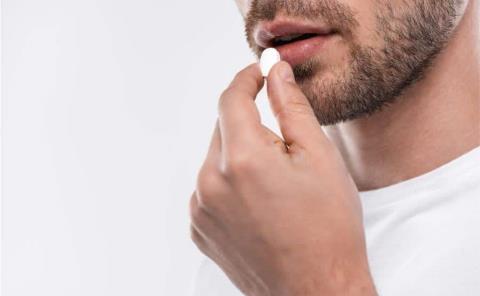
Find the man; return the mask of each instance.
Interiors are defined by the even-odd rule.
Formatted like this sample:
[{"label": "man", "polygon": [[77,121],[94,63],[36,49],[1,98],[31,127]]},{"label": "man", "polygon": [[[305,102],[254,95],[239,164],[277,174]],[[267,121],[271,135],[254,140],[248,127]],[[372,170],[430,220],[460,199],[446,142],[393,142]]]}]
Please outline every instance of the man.
[{"label": "man", "polygon": [[270,105],[278,121],[282,136],[277,135],[261,124],[254,100],[264,83],[257,64],[250,65],[237,75],[219,99],[219,115],[207,157],[198,175],[197,187],[191,198],[192,240],[210,259],[203,264],[196,279],[195,295],[207,296],[256,295],[403,295],[480,295],[480,6],[477,0],[252,0],[237,0],[245,20],[247,41],[257,56],[267,47],[276,47],[284,60],[274,66],[266,79]]}]

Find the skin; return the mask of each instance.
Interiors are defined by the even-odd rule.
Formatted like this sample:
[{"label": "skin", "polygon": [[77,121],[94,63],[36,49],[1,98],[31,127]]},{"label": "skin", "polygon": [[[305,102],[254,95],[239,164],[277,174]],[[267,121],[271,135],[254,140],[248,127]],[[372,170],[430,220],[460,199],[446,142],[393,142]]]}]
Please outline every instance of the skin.
[{"label": "skin", "polygon": [[[197,187],[191,199],[192,238],[201,251],[214,260],[245,295],[320,295],[376,295],[368,266],[362,220],[361,207],[355,185],[346,168],[339,152],[323,132],[307,100],[294,80],[291,68],[286,62],[280,62],[273,67],[267,79],[267,89],[272,109],[279,123],[282,138],[262,125],[254,100],[264,83],[258,64],[253,64],[240,72],[219,99],[219,116],[207,157],[198,175]],[[290,73],[291,79],[285,79],[285,73]]]},{"label": "skin", "polygon": [[[359,191],[380,188],[426,173],[480,145],[480,96],[479,92],[480,46],[480,9],[477,1],[465,1],[456,20],[456,33],[425,74],[425,77],[406,90],[393,104],[367,117],[363,117],[329,126],[321,126],[301,85],[295,81],[291,67],[283,61],[275,65],[267,78],[267,88],[270,105],[280,127],[281,135],[277,135],[262,124],[254,100],[264,83],[257,64],[253,64],[239,72],[220,98],[218,106],[219,116],[206,159],[198,174],[197,186],[190,199],[191,229],[192,239],[201,251],[217,263],[237,287],[246,295],[376,295],[374,283],[370,273],[367,259]],[[358,12],[366,31],[373,23],[368,9],[375,1],[352,1],[344,2]],[[242,16],[248,13],[248,1],[237,0]],[[364,30],[364,42],[374,44]]]},{"label": "skin", "polygon": [[480,145],[480,30],[480,10],[478,1],[468,1],[466,11],[456,28],[457,33],[446,48],[438,57],[423,79],[409,89],[389,108],[368,117],[324,128],[331,139],[340,150],[357,187],[362,191],[380,188],[403,181],[428,172],[450,161]]}]

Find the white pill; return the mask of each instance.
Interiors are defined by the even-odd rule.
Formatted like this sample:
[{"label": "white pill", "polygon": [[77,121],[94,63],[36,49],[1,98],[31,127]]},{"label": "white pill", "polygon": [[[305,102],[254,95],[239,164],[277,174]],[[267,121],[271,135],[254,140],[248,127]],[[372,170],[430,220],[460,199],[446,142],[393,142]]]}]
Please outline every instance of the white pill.
[{"label": "white pill", "polygon": [[271,69],[275,64],[281,60],[280,53],[274,48],[267,48],[262,52],[260,60],[260,66],[263,77],[267,77]]}]

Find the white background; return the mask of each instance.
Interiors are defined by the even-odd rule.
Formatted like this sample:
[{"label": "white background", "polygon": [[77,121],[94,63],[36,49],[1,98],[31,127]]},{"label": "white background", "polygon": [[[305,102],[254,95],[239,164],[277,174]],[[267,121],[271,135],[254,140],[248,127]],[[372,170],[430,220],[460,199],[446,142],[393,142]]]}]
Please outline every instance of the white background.
[{"label": "white background", "polygon": [[[204,159],[216,119],[218,97],[237,71],[255,60],[245,41],[242,20],[233,0],[210,1],[118,0],[3,0],[2,5],[2,151],[3,162],[2,217],[2,296],[139,295],[189,295],[192,280],[202,257],[189,238],[188,200],[194,189],[197,173]],[[258,102],[265,124],[278,132],[263,92]]]}]

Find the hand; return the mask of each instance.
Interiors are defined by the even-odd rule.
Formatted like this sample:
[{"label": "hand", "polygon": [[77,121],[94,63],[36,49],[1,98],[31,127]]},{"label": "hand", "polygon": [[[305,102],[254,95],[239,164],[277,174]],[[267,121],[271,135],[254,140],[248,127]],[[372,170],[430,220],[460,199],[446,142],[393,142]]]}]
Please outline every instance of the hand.
[{"label": "hand", "polygon": [[295,82],[290,66],[285,62],[279,62],[272,69],[267,79],[270,104],[279,125],[283,139],[262,124],[254,100],[263,85],[263,80],[257,63],[253,64],[239,72],[231,84],[223,93],[219,101],[219,115],[206,159],[198,175],[197,186],[191,198],[190,206],[192,239],[201,251],[217,263],[237,287],[246,295],[272,295],[276,296],[309,295],[376,295],[367,260],[361,208],[356,187],[346,168],[339,152],[323,132],[308,101]]}]

